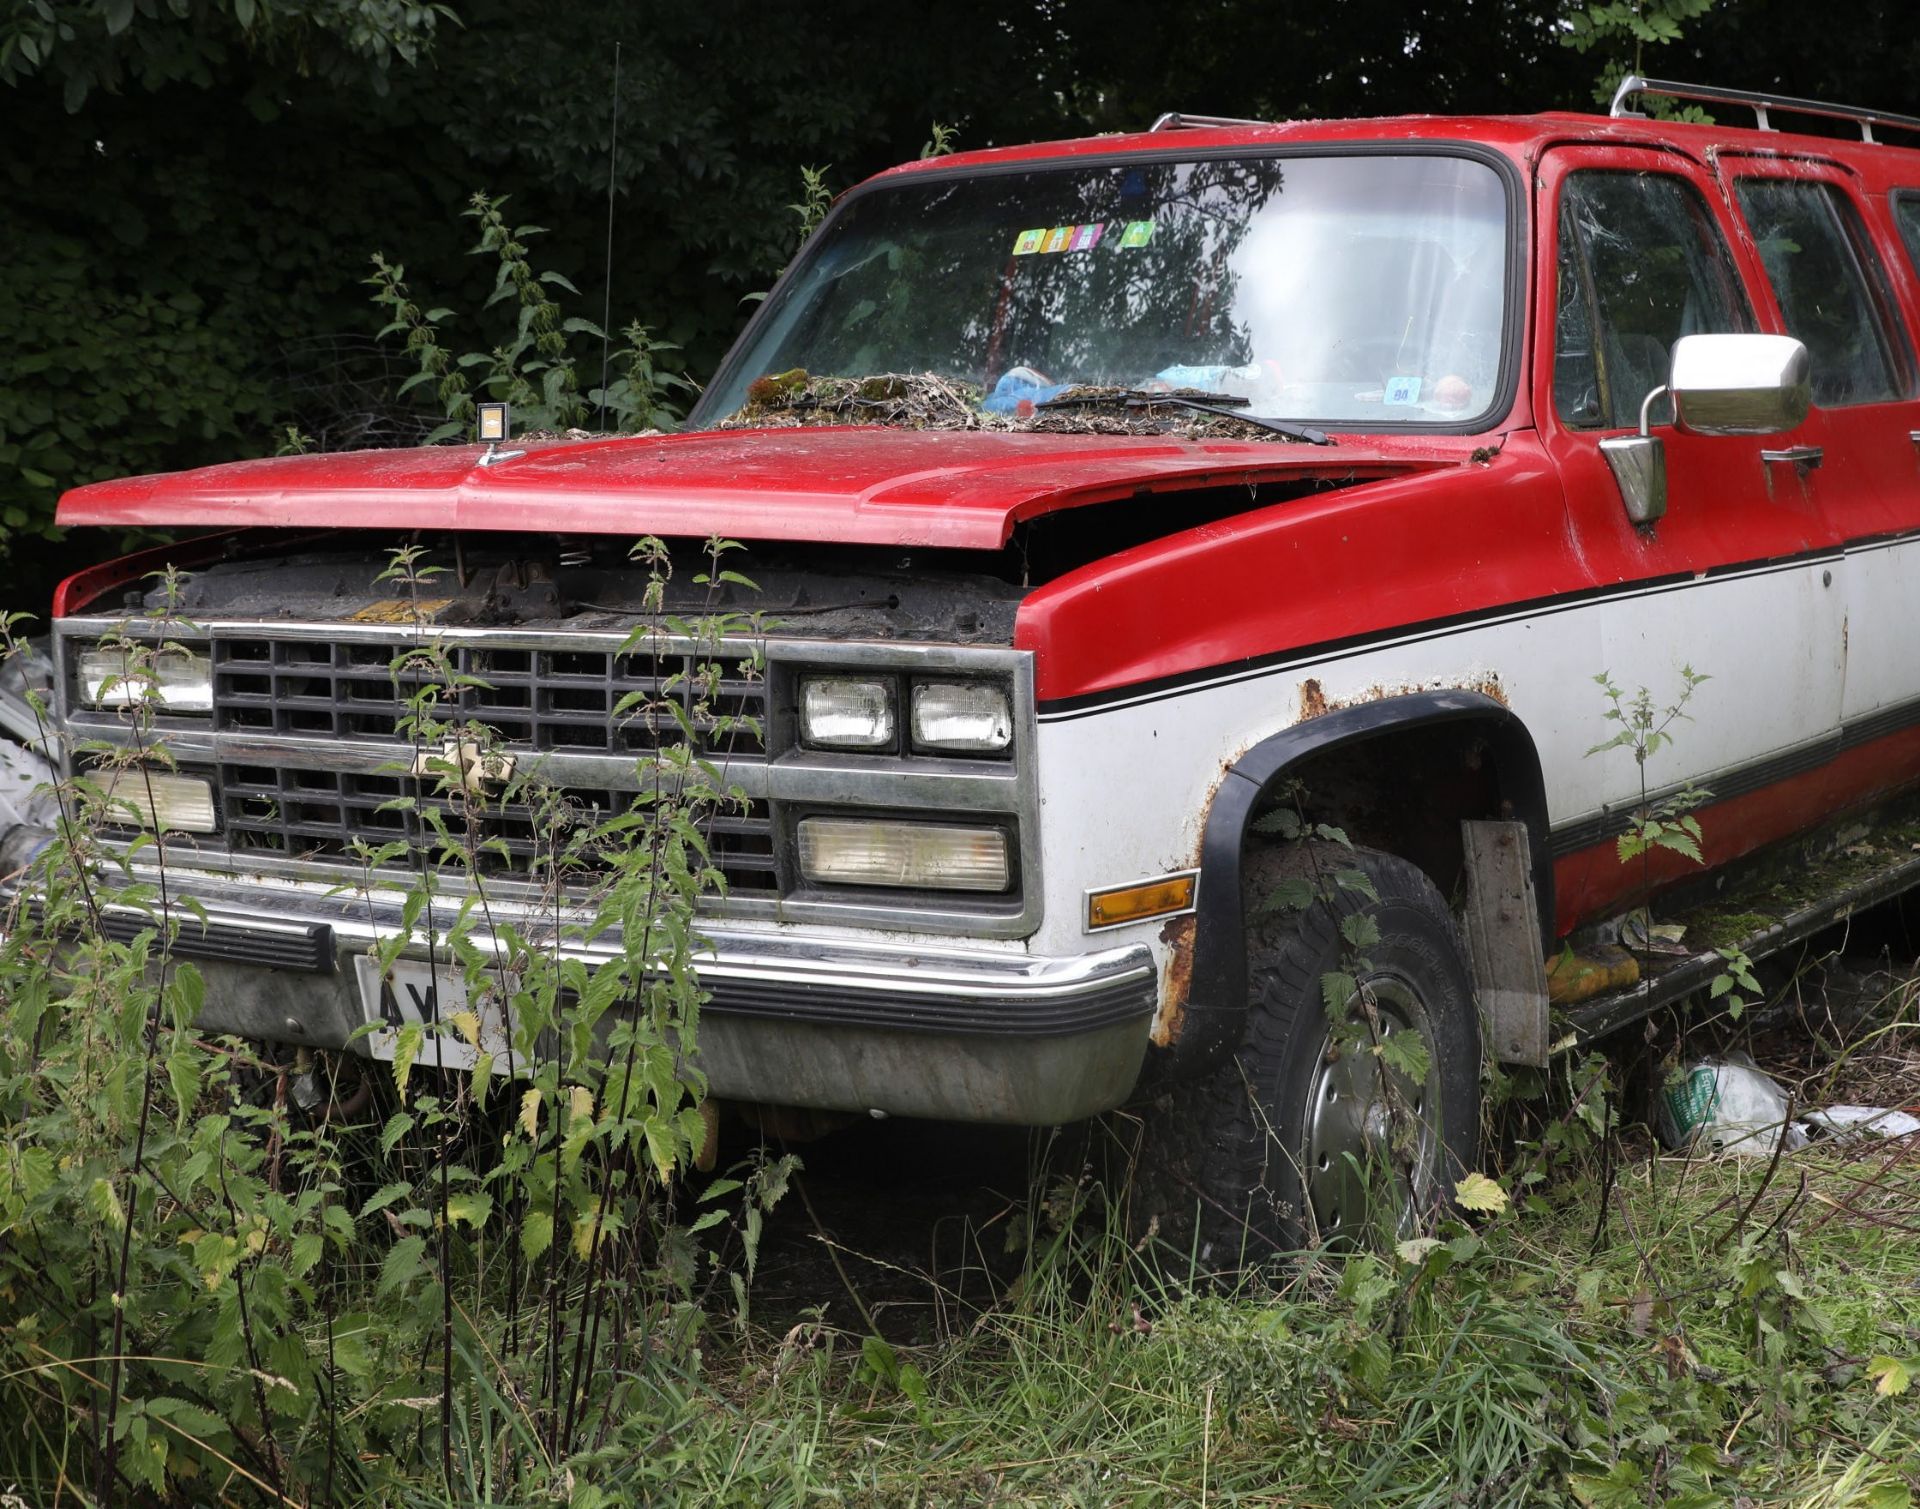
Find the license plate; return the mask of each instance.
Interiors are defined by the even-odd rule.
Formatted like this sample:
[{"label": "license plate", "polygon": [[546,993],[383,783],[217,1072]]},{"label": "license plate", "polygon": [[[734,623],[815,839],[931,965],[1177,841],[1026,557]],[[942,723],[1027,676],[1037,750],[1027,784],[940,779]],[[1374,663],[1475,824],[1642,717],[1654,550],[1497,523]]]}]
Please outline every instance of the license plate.
[{"label": "license plate", "polygon": [[[363,954],[353,959],[365,1019],[374,1029],[365,1039],[369,1053],[386,1061],[395,1058],[399,1029],[409,1024],[429,1025],[437,1018],[442,1025],[440,1032],[426,1034],[415,1064],[450,1069],[472,1069],[481,1051],[493,1053],[495,1073],[506,1071],[507,1047],[503,1005],[512,988],[510,976],[489,970],[472,989],[459,972],[431,968],[423,961],[399,959],[383,977],[376,960]],[[478,1018],[478,1049],[451,1021],[460,1012],[472,1010]]]}]

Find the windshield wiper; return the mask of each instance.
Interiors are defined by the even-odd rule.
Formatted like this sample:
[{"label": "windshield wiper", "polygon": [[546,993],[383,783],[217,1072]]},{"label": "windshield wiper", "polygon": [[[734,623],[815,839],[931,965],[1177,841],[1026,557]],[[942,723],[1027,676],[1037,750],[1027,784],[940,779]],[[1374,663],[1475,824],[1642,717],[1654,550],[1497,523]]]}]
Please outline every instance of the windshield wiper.
[{"label": "windshield wiper", "polygon": [[1251,403],[1243,396],[1192,389],[1169,392],[1155,392],[1139,389],[1080,388],[1061,394],[1036,406],[1041,409],[1112,406],[1134,409],[1170,404],[1256,426],[1301,443],[1330,446],[1336,443],[1327,433],[1310,427],[1295,425],[1239,411]]}]

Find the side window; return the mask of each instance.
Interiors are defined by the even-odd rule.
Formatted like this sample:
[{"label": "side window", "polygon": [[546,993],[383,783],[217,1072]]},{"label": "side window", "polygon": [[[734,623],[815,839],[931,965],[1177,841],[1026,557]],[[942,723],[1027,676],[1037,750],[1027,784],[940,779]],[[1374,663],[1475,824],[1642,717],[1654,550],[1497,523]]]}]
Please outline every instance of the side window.
[{"label": "side window", "polygon": [[1850,204],[1832,184],[1744,177],[1736,182],[1736,193],[1781,308],[1787,331],[1806,345],[1812,360],[1814,401],[1828,407],[1884,401],[1904,396],[1909,386],[1907,354],[1895,337],[1886,316],[1891,304],[1878,264]]},{"label": "side window", "polygon": [[1916,271],[1920,273],[1920,191],[1900,190],[1893,195],[1895,218],[1905,242],[1909,258],[1915,266]]},{"label": "side window", "polygon": [[[1572,427],[1624,427],[1636,425],[1645,395],[1667,381],[1672,344],[1686,334],[1750,330],[1751,318],[1727,250],[1700,196],[1688,183],[1671,175],[1585,170],[1568,176],[1561,192],[1554,405],[1562,421]],[[1650,417],[1656,422],[1671,422],[1671,405],[1662,402]]]}]

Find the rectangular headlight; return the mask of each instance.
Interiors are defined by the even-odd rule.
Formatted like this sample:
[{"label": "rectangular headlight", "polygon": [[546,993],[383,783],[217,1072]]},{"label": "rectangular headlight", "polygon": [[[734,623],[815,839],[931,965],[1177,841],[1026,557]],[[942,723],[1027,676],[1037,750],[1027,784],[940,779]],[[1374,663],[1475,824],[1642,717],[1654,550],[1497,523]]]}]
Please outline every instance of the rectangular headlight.
[{"label": "rectangular headlight", "polygon": [[108,800],[107,821],[134,824],[160,831],[199,833],[213,833],[219,830],[212,785],[202,778],[136,769],[117,769],[100,773],[99,783]]},{"label": "rectangular headlight", "polygon": [[799,866],[805,878],[813,882],[896,887],[999,892],[1009,888],[1010,866],[1006,832],[1000,829],[877,820],[809,817],[798,824]]},{"label": "rectangular headlight", "polygon": [[1011,711],[1005,689],[988,682],[923,682],[914,684],[911,695],[912,736],[916,746],[963,752],[997,752],[1007,749],[1012,739]]},{"label": "rectangular headlight", "polygon": [[896,724],[891,685],[881,680],[841,678],[808,678],[801,683],[800,716],[802,739],[806,744],[833,748],[870,749],[890,747],[895,741]]},{"label": "rectangular headlight", "polygon": [[[178,648],[156,650],[144,674],[152,674],[158,704],[170,712],[203,712],[212,710],[211,662],[204,656]],[[141,703],[144,684],[126,650],[96,647],[81,651],[78,660],[79,696],[88,706],[133,706]]]}]

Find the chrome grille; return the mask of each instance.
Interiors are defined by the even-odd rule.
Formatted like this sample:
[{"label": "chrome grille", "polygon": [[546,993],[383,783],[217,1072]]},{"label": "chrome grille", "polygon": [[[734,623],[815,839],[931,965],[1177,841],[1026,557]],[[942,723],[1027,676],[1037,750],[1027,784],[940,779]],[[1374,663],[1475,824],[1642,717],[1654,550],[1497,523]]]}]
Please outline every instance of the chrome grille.
[{"label": "chrome grille", "polygon": [[[620,701],[639,691],[652,701],[675,701],[692,724],[700,752],[746,760],[760,757],[760,744],[751,731],[728,720],[764,717],[765,683],[722,661],[726,674],[707,700],[709,711],[695,718],[697,655],[683,650],[621,654],[610,648],[512,648],[462,641],[444,647],[452,678],[480,683],[460,686],[457,703],[435,709],[442,721],[475,720],[497,730],[509,749],[643,754],[681,741],[680,725],[663,707],[644,715],[638,705],[616,716]],[[393,738],[425,673],[399,664],[409,648],[404,638],[383,641],[221,636],[212,642],[215,726],[222,731],[325,735],[350,738]]]},{"label": "chrome grille", "polygon": [[[407,794],[413,780],[397,773],[381,775],[296,768],[225,764],[219,768],[224,832],[232,851],[277,853],[292,856],[349,858],[355,838],[372,847],[408,837],[419,828],[413,813],[386,805]],[[564,849],[567,832],[626,810],[632,792],[568,790],[569,828],[564,830],[523,803],[494,803],[483,809],[474,837],[488,846],[477,851],[475,865],[484,872],[528,872],[533,859],[550,860],[556,842]],[[771,894],[776,886],[771,826],[764,803],[755,801],[743,812],[737,807],[717,809],[699,819],[713,860],[736,894]],[[447,831],[457,839],[464,838],[466,818],[449,797],[423,793],[418,801],[445,814]]]},{"label": "chrome grille", "polygon": [[[458,695],[432,709],[438,722],[476,721],[497,730],[507,752],[644,756],[682,741],[681,723],[661,703],[670,699],[694,730],[698,752],[738,765],[763,761],[762,743],[752,728],[731,720],[764,719],[765,683],[722,661],[726,674],[706,698],[710,710],[695,715],[697,656],[684,648],[629,654],[595,646],[496,646],[464,639],[443,649]],[[218,636],[212,642],[214,725],[218,732],[394,743],[393,764],[406,764],[410,748],[402,729],[410,697],[431,673],[405,664],[408,639]],[[398,771],[341,770],[319,757],[308,767],[296,755],[270,765],[224,761],[218,766],[223,830],[232,851],[346,860],[356,838],[375,846],[418,832],[417,818],[388,804],[414,793],[415,781]],[[745,810],[721,810],[702,818],[712,857],[736,894],[772,895],[777,889],[771,820],[763,800]],[[492,801],[480,807],[478,865],[484,870],[524,870],[554,847],[550,825],[525,803]],[[576,824],[589,825],[628,808],[631,791],[568,788],[563,794]],[[417,799],[444,812],[449,833],[465,834],[466,818],[452,797],[423,790]],[[636,692],[647,700],[616,712]]]}]

